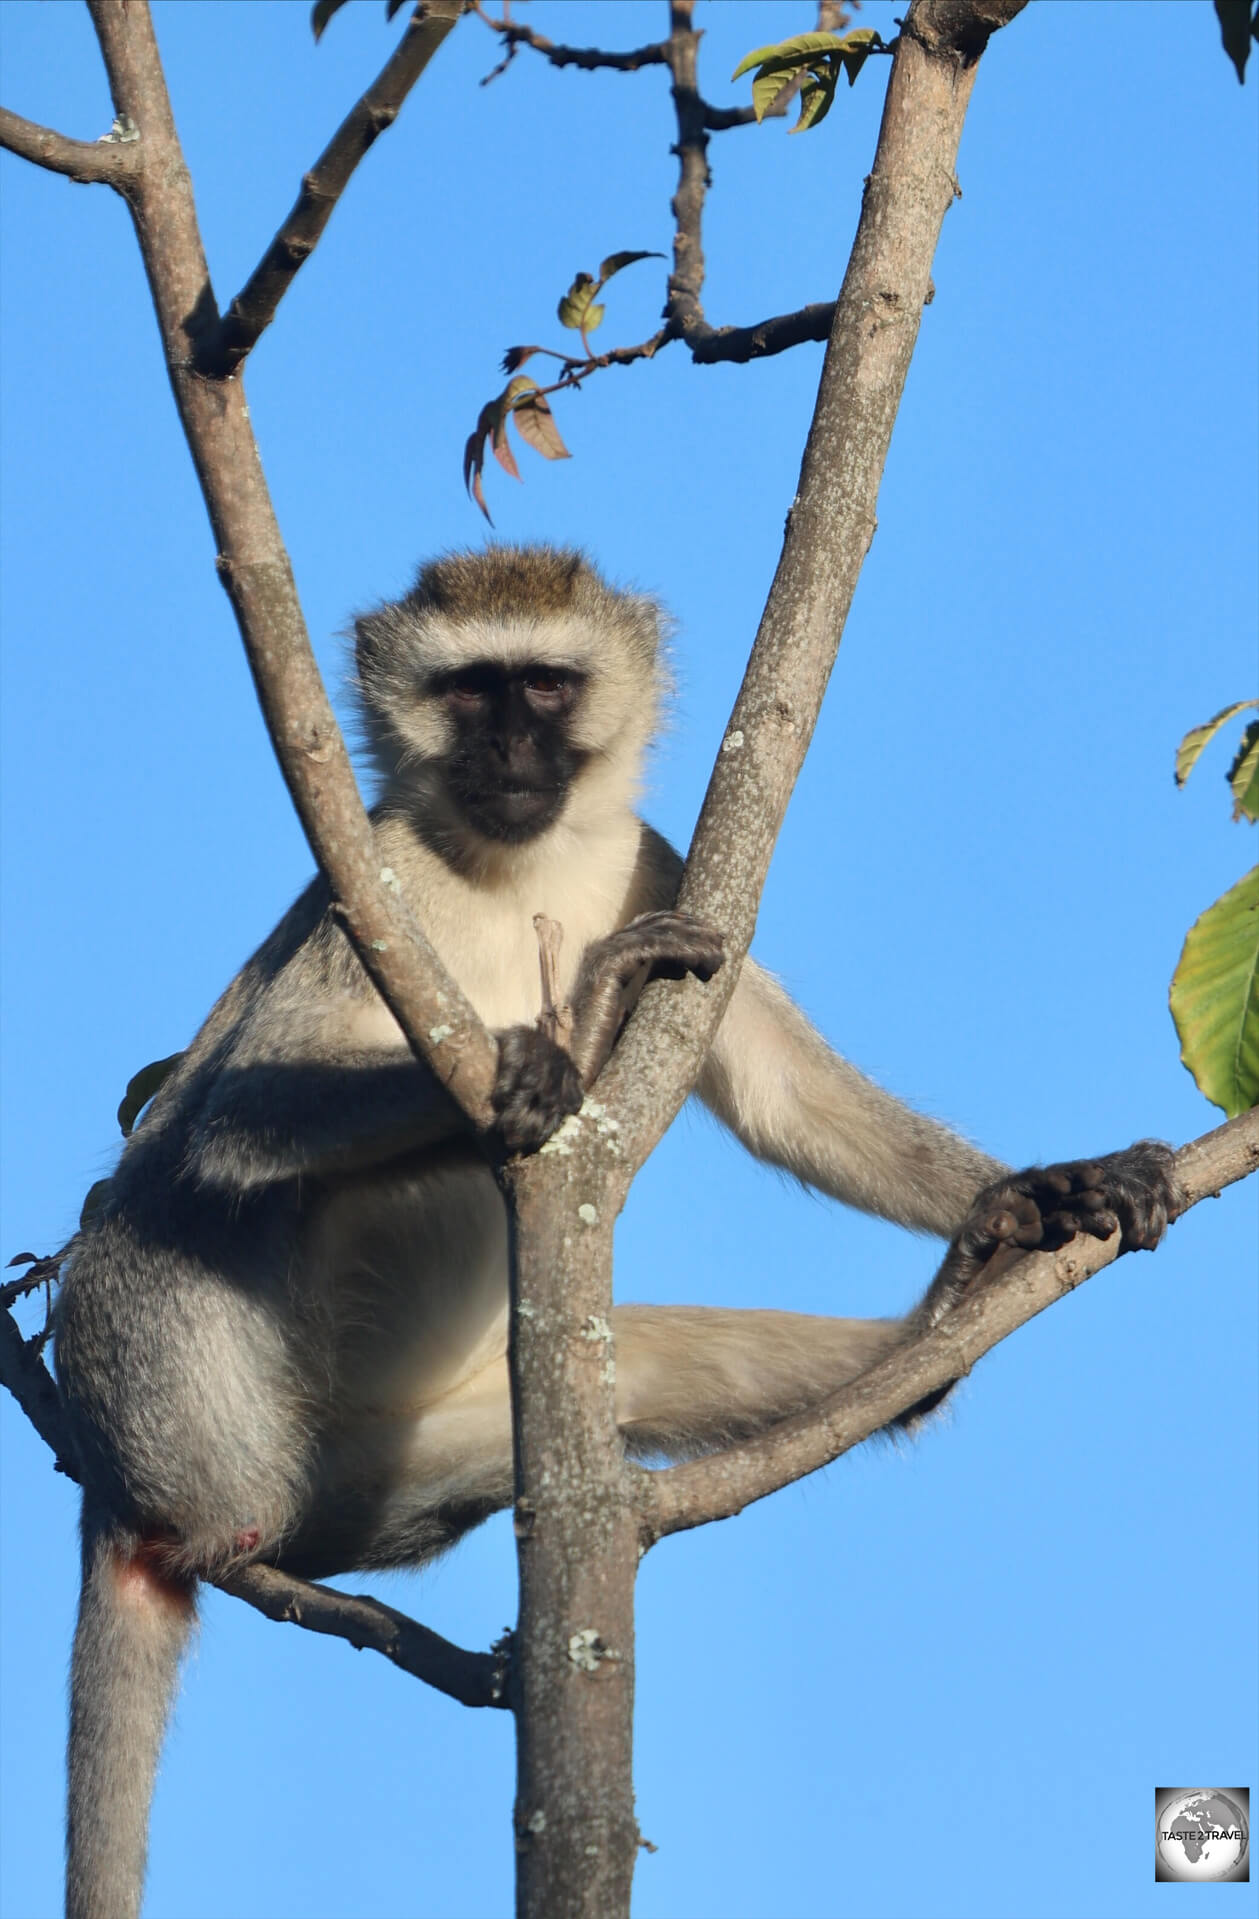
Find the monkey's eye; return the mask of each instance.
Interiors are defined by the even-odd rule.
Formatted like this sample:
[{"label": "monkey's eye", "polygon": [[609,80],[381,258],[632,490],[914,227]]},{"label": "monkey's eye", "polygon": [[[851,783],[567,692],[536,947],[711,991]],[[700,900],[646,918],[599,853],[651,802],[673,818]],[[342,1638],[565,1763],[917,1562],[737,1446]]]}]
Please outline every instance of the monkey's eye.
[{"label": "monkey's eye", "polygon": [[575,691],[575,676],[564,670],[539,666],[527,668],[522,677],[527,698],[533,707],[550,712],[565,710],[572,702]]},{"label": "monkey's eye", "polygon": [[491,676],[484,668],[470,668],[452,675],[445,683],[444,690],[446,696],[463,708],[482,704],[493,692]]}]

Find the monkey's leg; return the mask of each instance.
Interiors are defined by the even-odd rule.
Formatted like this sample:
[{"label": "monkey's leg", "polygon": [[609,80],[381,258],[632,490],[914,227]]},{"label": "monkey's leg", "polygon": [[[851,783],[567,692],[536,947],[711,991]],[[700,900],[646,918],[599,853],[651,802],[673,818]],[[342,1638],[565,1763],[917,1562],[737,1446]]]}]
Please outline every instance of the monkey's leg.
[{"label": "monkey's leg", "polygon": [[614,1309],[617,1415],[629,1452],[636,1457],[688,1458],[752,1436],[823,1399],[863,1373],[901,1341],[904,1329],[901,1321],[844,1319],[766,1310],[737,1311],[713,1308],[628,1306]]}]

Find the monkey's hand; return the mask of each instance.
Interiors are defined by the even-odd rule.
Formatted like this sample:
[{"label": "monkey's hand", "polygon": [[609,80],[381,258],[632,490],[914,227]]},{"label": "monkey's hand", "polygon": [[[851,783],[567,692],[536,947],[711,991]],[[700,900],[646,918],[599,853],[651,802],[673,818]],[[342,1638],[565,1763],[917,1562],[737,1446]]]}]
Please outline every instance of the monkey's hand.
[{"label": "monkey's hand", "polygon": [[590,946],[584,953],[573,998],[573,1052],[583,1085],[591,1086],[606,1062],[621,1026],[643,986],[652,978],[681,979],[689,973],[706,983],[724,963],[723,936],[684,912],[658,911],[645,914]]},{"label": "monkey's hand", "polygon": [[963,1297],[981,1276],[995,1276],[1026,1250],[1056,1251],[1080,1233],[1103,1240],[1121,1231],[1120,1252],[1155,1249],[1178,1208],[1172,1150],[1157,1141],[1146,1141],[1092,1161],[1065,1162],[1008,1176],[981,1191],[956,1236],[923,1305],[929,1323],[934,1324],[945,1310]]},{"label": "monkey's hand", "polygon": [[[1062,1163],[1011,1174],[980,1191],[921,1304],[903,1325],[908,1337],[932,1327],[977,1284],[997,1277],[1028,1250],[1056,1251],[1082,1233],[1103,1240],[1121,1231],[1120,1252],[1154,1249],[1180,1206],[1172,1150],[1158,1141],[1144,1141],[1096,1160]],[[910,1430],[945,1398],[952,1385],[944,1385],[899,1416],[894,1425]]]},{"label": "monkey's hand", "polygon": [[534,1026],[517,1025],[498,1033],[499,1062],[491,1099],[501,1137],[509,1153],[532,1152],[544,1144],[567,1116],[578,1111],[584,1098],[581,1080],[571,1055]]}]

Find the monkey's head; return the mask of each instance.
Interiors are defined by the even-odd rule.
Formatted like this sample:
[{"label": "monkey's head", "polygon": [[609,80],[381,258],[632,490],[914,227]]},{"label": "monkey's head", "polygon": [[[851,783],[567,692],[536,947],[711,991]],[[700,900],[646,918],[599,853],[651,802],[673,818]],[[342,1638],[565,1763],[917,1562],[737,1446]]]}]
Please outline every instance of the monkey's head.
[{"label": "monkey's head", "polygon": [[384,781],[383,797],[439,836],[518,846],[539,837],[580,808],[584,820],[604,809],[623,812],[636,783],[643,750],[655,728],[661,690],[660,611],[651,599],[615,591],[573,550],[495,545],[481,552],[449,555],[423,565],[410,592],[355,621],[357,689],[367,746]]}]

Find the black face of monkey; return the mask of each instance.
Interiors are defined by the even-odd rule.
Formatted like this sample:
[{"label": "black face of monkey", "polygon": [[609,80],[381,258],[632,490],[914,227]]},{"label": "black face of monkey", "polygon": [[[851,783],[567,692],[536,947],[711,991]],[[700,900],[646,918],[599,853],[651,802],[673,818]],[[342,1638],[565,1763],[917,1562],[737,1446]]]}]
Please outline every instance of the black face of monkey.
[{"label": "black face of monkey", "polygon": [[469,824],[485,838],[507,843],[522,843],[542,833],[556,820],[586,755],[571,742],[569,722],[582,692],[583,676],[571,668],[532,663],[509,667],[492,662],[478,662],[456,669],[441,679],[436,690],[456,730],[456,743],[448,764],[448,789]]}]

